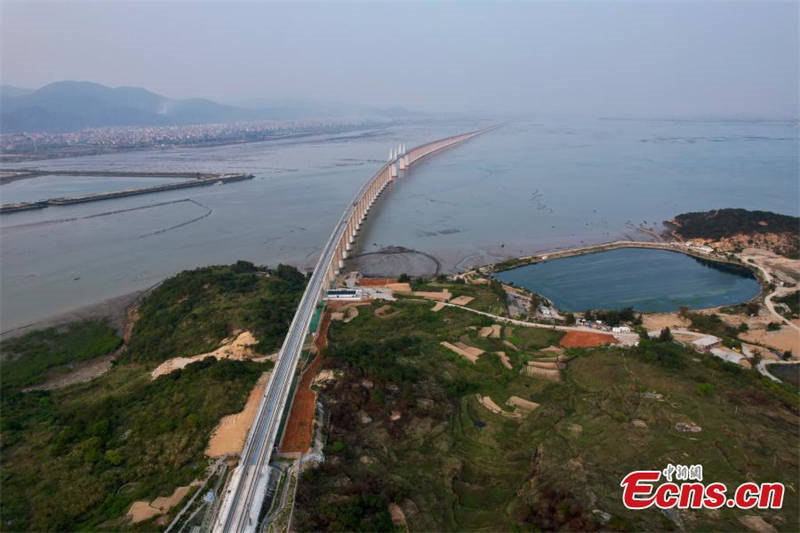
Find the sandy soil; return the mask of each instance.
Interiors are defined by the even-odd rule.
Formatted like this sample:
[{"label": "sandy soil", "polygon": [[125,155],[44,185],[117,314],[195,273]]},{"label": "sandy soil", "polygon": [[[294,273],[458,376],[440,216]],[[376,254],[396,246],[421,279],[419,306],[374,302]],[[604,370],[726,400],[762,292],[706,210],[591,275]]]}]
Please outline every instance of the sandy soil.
[{"label": "sandy soil", "polygon": [[250,393],[244,408],[241,412],[223,417],[213,432],[205,452],[207,456],[214,458],[226,455],[239,454],[242,450],[249,430],[255,418],[271,372],[264,372]]},{"label": "sandy soil", "polygon": [[557,355],[555,356],[563,356],[564,354],[564,349],[558,346],[549,346],[545,348],[540,350],[539,351],[543,353],[552,353]]},{"label": "sandy soil", "polygon": [[503,410],[488,396],[477,395],[477,400],[478,398],[479,403],[495,414],[502,414]]},{"label": "sandy soil", "polygon": [[558,370],[561,368],[558,362],[552,361],[530,361],[526,364],[531,367],[546,369]]},{"label": "sandy soil", "polygon": [[509,358],[504,351],[498,351],[494,353],[500,358],[502,365],[508,369],[512,369],[512,365]]},{"label": "sandy soil", "polygon": [[781,352],[791,351],[794,359],[800,358],[800,332],[794,330],[787,326],[783,326],[779,331],[767,331],[765,327],[753,327],[747,332],[740,334],[739,337],[746,341],[763,344],[771,347]]},{"label": "sandy soil", "polygon": [[479,336],[485,338],[493,338],[497,339],[500,338],[501,332],[501,325],[495,324],[491,326],[482,327],[479,332]]},{"label": "sandy soil", "polygon": [[469,296],[463,295],[450,300],[452,301],[449,302],[456,305],[460,305],[464,306],[468,304],[472,301],[474,300],[474,298]]},{"label": "sandy soil", "polygon": [[561,379],[560,370],[540,368],[535,366],[528,365],[522,370],[526,375],[532,377],[539,377],[555,381],[560,381]]},{"label": "sandy soil", "polygon": [[181,502],[188,493],[192,486],[200,483],[196,481],[189,485],[176,488],[170,496],[163,496],[155,498],[152,502],[142,501],[137,501],[132,504],[128,511],[127,515],[130,519],[132,523],[138,523],[166,513],[173,507]]},{"label": "sandy soil", "polygon": [[452,296],[449,290],[445,289],[439,292],[431,291],[413,291],[412,295],[435,301],[442,301],[447,302]]},{"label": "sandy soil", "polygon": [[687,328],[690,324],[689,320],[681,317],[676,313],[663,313],[643,314],[643,327],[649,331],[655,330],[659,331],[667,327],[671,329],[678,329]]},{"label": "sandy soil", "polygon": [[540,404],[515,396],[511,396],[507,401],[506,404],[522,411],[529,412],[534,410],[539,407]]},{"label": "sandy soil", "polygon": [[800,260],[787,258],[766,250],[753,248],[745,248],[741,254],[745,260],[751,258],[759,265],[767,267],[771,269],[778,270],[797,281],[800,281]]},{"label": "sandy soil", "polygon": [[519,351],[519,348],[508,340],[504,340],[502,341],[504,345],[516,351]]},{"label": "sandy soil", "polygon": [[176,357],[163,362],[151,372],[151,380],[163,375],[168,374],[176,370],[181,369],[194,362],[203,360],[208,357],[214,357],[219,360],[220,359],[245,360],[253,357],[254,353],[252,347],[259,343],[249,331],[241,332],[235,339],[226,339],[220,347],[214,351],[189,357]]},{"label": "sandy soil", "polygon": [[565,347],[589,347],[615,343],[615,338],[609,334],[581,331],[571,330],[561,339],[560,344]]},{"label": "sandy soil", "polygon": [[403,511],[400,506],[394,503],[390,503],[388,506],[388,510],[390,514],[393,525],[407,529],[407,523],[405,515]]},{"label": "sandy soil", "polygon": [[440,344],[450,350],[474,363],[475,363],[480,355],[484,353],[484,351],[478,348],[470,346],[460,342],[454,344],[444,341]]},{"label": "sandy soil", "polygon": [[412,291],[411,287],[409,283],[390,283],[385,286],[389,289],[396,292],[407,293],[411,293]]},{"label": "sandy soil", "polygon": [[437,312],[441,310],[446,307],[443,302],[436,302],[432,309],[430,309],[434,312]]}]

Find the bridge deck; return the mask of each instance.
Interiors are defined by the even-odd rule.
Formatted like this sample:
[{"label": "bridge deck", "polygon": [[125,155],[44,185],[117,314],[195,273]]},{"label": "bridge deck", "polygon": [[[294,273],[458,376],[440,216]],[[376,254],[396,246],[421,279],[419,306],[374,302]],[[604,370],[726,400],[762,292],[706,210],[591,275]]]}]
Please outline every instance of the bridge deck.
[{"label": "bridge deck", "polygon": [[[220,532],[242,531],[251,532],[257,530],[259,514],[267,491],[269,472],[269,461],[275,446],[281,421],[290,393],[295,372],[316,306],[335,277],[357,230],[375,200],[397,173],[396,159],[383,165],[379,171],[361,187],[336,224],[323,249],[288,331],[263,397],[254,424],[250,430],[238,465],[231,477],[212,530]],[[480,130],[431,142],[414,148],[406,154],[408,166],[436,152],[465,141],[488,130]]]}]

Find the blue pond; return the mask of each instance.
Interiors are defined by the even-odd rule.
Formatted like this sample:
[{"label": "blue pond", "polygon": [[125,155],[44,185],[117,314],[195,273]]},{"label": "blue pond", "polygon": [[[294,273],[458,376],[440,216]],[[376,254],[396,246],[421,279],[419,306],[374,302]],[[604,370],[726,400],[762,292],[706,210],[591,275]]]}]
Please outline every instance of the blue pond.
[{"label": "blue pond", "polygon": [[528,289],[547,297],[561,310],[579,312],[589,309],[618,309],[629,307],[645,312],[670,312],[685,306],[695,309],[742,303],[756,296],[760,290],[759,282],[746,270],[718,265],[678,253],[660,250],[627,248],[570,257],[521,267],[496,274],[498,280]]}]

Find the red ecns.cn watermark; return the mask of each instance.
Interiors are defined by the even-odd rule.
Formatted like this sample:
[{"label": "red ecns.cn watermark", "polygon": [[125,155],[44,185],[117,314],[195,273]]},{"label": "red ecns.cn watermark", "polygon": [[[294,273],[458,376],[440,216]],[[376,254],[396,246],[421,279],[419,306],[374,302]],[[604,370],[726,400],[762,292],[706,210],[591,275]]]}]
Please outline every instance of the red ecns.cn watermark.
[{"label": "red ecns.cn watermark", "polygon": [[[632,510],[643,510],[654,506],[660,509],[717,509],[725,507],[743,509],[778,509],[782,507],[785,486],[780,482],[762,483],[746,482],[739,485],[729,494],[726,484],[719,482],[703,483],[702,465],[669,465],[661,471],[651,470],[633,471],[626,475],[620,484],[623,489],[622,498],[625,507]],[[664,481],[659,483],[663,476]]]}]

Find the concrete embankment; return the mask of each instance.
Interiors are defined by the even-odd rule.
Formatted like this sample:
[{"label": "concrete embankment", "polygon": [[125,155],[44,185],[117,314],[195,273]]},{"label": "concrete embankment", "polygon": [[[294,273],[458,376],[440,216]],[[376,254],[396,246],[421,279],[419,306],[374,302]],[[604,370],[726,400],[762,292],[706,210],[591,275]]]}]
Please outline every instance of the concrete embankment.
[{"label": "concrete embankment", "polygon": [[608,243],[602,243],[597,245],[543,253],[509,260],[492,265],[486,265],[494,272],[499,272],[516,268],[527,265],[551,260],[624,248],[641,248],[663,250],[692,256],[700,259],[742,267],[755,272],[754,268],[748,264],[735,261],[725,257],[700,251],[678,243],[665,242],[631,241],[615,241]]},{"label": "concrete embankment", "polygon": [[[194,179],[148,187],[129,189],[69,197],[56,198],[35,202],[24,202],[0,205],[0,214],[5,214],[43,208],[51,206],[59,206],[113,199],[131,196],[204,186],[228,183],[252,179],[253,174],[210,174],[182,173],[179,175],[170,173],[169,177],[190,177]],[[162,177],[166,174],[132,173],[117,173],[117,175],[146,177]],[[81,172],[75,175],[91,175],[91,173]],[[109,173],[98,173],[98,175],[109,176]]]},{"label": "concrete embankment", "polygon": [[615,241],[591,246],[548,252],[509,260],[499,263],[482,267],[477,270],[488,270],[494,273],[510,270],[532,264],[575,256],[584,255],[625,248],[639,248],[660,250],[688,255],[704,261],[726,265],[734,269],[742,269],[751,273],[761,286],[761,293],[752,300],[766,296],[768,282],[757,266],[728,257],[713,253],[708,253],[688,246],[682,243],[674,242],[624,241]]}]

